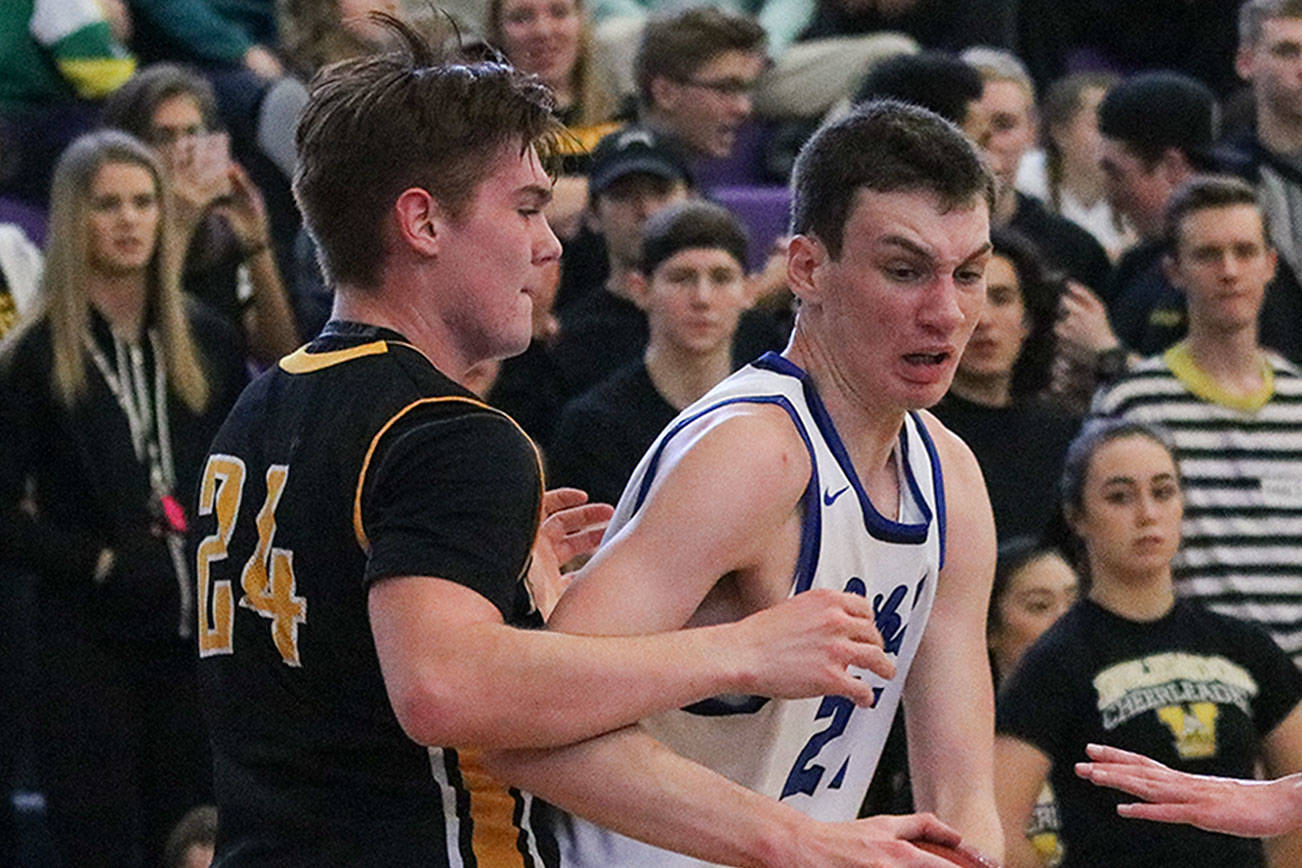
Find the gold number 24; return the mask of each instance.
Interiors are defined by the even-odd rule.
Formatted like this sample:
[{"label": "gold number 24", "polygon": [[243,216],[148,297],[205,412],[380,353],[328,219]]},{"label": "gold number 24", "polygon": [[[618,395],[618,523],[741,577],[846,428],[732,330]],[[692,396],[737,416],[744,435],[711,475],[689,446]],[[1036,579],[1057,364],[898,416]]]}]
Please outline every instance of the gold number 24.
[{"label": "gold number 24", "polygon": [[[242,500],[246,471],[244,462],[236,456],[216,454],[209,457],[201,483],[198,512],[201,517],[216,512],[217,530],[200,543],[197,551],[198,617],[199,652],[202,657],[233,653],[234,606],[230,581],[211,579],[211,564],[227,558],[229,545]],[[256,518],[257,543],[241,574],[242,595],[238,604],[271,620],[272,639],[285,664],[296,667],[301,666],[298,644],[298,626],[306,622],[307,599],[296,595],[292,551],[272,546],[276,530],[275,511],[288,479],[288,465],[271,465],[266,472],[266,499]]]}]

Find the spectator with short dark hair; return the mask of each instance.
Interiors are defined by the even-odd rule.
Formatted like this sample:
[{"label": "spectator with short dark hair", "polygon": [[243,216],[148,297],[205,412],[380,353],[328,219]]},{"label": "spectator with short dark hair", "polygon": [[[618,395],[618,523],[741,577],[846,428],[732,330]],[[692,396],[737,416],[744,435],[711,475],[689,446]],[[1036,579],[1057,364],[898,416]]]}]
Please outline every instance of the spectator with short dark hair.
[{"label": "spectator with short dark hair", "polygon": [[703,7],[688,9],[671,17],[650,20],[644,29],[635,62],[640,123],[675,139],[690,155],[698,159],[727,157],[732,151],[738,130],[753,112],[752,95],[767,64],[764,29],[749,18]]},{"label": "spectator with short dark hair", "polygon": [[1187,299],[1188,336],[1162,353],[1144,359],[1096,398],[1095,413],[1164,426],[1171,432],[1176,460],[1186,477],[1185,550],[1173,562],[1176,589],[1217,611],[1255,621],[1302,667],[1302,632],[1297,628],[1296,611],[1302,600],[1302,547],[1297,546],[1298,517],[1302,511],[1302,372],[1260,343],[1259,313],[1277,262],[1254,189],[1238,178],[1197,177],[1174,194],[1168,207],[1164,268],[1174,286]]},{"label": "spectator with short dark hair", "polygon": [[723,207],[700,201],[686,201],[665,208],[646,222],[642,242],[643,254],[638,268],[629,275],[631,298],[647,316],[648,338],[641,359],[615,373],[568,404],[563,411],[548,450],[551,483],[584,489],[594,501],[615,503],[641,457],[672,418],[732,372],[732,343],[739,317],[748,302],[746,287],[746,235],[738,220]]}]

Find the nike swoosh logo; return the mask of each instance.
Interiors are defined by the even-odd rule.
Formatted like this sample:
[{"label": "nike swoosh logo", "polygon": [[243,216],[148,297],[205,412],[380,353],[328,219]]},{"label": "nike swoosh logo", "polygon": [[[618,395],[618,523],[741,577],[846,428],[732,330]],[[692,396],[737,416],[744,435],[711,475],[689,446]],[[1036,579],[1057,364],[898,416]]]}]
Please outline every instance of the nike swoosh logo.
[{"label": "nike swoosh logo", "polygon": [[847,485],[841,489],[834,493],[829,493],[825,489],[823,500],[825,506],[830,506],[843,494],[851,487]]}]

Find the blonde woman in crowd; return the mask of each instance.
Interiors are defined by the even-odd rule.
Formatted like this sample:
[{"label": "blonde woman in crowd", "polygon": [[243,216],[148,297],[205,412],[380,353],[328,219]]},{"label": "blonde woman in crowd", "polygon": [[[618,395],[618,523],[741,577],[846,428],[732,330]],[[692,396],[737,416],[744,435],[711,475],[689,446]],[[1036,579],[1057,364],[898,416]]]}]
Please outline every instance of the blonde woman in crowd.
[{"label": "blonde woman in crowd", "polygon": [[54,176],[49,240],[39,308],[8,336],[0,351],[0,549],[8,566],[37,576],[32,695],[29,700],[38,772],[62,865],[155,865],[169,828],[188,808],[207,799],[210,765],[195,683],[193,582],[185,553],[188,502],[207,446],[246,379],[233,334],[219,318],[183,301],[179,285],[181,257],[163,172],[149,149],[122,132],[106,131],[81,137],[61,157]]}]

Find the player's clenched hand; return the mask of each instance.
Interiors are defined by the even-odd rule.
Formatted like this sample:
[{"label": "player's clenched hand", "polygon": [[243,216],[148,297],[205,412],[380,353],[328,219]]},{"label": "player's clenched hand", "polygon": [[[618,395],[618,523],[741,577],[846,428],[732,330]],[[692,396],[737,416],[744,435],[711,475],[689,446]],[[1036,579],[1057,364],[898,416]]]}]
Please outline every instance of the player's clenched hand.
[{"label": "player's clenched hand", "polygon": [[1152,759],[1113,747],[1089,745],[1087,750],[1093,762],[1076,764],[1076,774],[1097,785],[1115,788],[1150,802],[1118,805],[1118,813],[1126,817],[1192,825],[1204,830],[1248,837],[1271,837],[1293,831],[1301,821],[1294,799],[1288,797],[1289,788],[1298,784],[1296,777],[1274,781],[1240,780],[1190,774],[1174,770]]},{"label": "player's clenched hand", "polygon": [[853,665],[888,679],[895,675],[895,667],[884,651],[870,603],[858,595],[826,589],[814,589],[794,596],[731,625],[745,672],[752,673],[748,693],[790,699],[824,695],[844,695],[862,707],[873,704],[873,690],[867,683],[848,674],[847,667]]},{"label": "player's clenched hand", "polygon": [[614,509],[608,504],[589,504],[586,492],[572,488],[559,488],[544,492],[542,504],[543,519],[533,548],[528,577],[529,586],[541,614],[546,620],[568,586],[572,574],[562,573],[562,566],[577,557],[590,555],[597,548]]},{"label": "player's clenched hand", "polygon": [[905,815],[881,815],[851,822],[823,823],[812,821],[801,830],[795,842],[796,850],[793,865],[826,868],[946,868],[953,868],[952,863],[927,853],[909,842],[926,841],[949,846],[958,846],[961,835],[929,813]]}]

